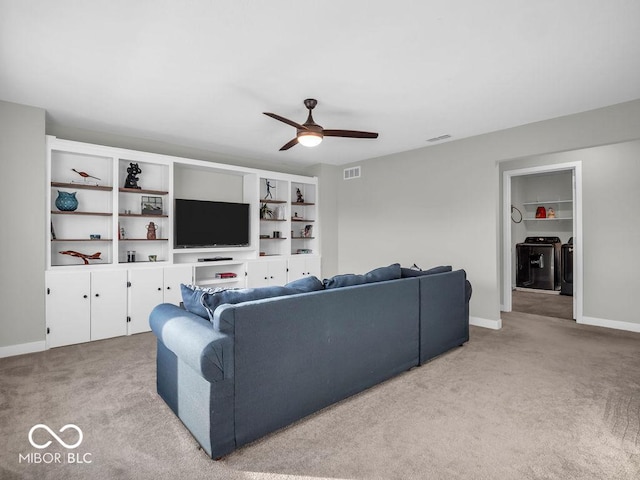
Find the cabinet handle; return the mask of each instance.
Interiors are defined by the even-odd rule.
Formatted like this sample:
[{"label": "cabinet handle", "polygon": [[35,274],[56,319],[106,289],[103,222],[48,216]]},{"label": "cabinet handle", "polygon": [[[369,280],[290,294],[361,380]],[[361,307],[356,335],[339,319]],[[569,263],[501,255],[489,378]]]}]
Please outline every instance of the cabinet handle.
[{"label": "cabinet handle", "polygon": [[268,277],[265,276],[264,279],[267,280],[268,280]]},{"label": "cabinet handle", "polygon": [[169,286],[167,286],[167,290],[170,290],[172,288]]},{"label": "cabinet handle", "polygon": [[84,299],[88,298],[88,295],[84,294],[86,295],[83,295],[83,298],[86,298]]},{"label": "cabinet handle", "polygon": [[161,287],[158,287],[157,290],[160,291],[162,290]]},{"label": "cabinet handle", "polygon": [[97,293],[96,292],[95,297],[99,297],[99,293]]},{"label": "cabinet handle", "polygon": [[269,277],[272,279],[275,277],[271,276]]}]

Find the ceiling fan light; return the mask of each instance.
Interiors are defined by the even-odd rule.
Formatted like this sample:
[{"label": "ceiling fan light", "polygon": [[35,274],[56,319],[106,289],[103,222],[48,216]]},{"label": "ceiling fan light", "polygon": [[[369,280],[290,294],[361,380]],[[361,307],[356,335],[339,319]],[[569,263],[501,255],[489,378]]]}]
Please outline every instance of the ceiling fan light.
[{"label": "ceiling fan light", "polygon": [[299,136],[297,138],[300,144],[306,147],[314,147],[318,145],[322,142],[322,135],[315,132],[304,132],[297,135]]}]

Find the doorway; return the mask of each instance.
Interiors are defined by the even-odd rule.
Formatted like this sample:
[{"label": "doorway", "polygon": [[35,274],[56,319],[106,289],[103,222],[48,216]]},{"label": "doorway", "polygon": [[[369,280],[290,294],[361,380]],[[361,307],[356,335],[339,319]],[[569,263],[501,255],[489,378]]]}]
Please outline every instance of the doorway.
[{"label": "doorway", "polygon": [[[508,312],[513,310],[561,318],[572,318],[579,322],[582,318],[582,259],[581,255],[582,223],[582,178],[580,162],[574,162],[503,171],[503,270],[502,274],[503,296],[502,310]],[[545,275],[551,275],[552,286],[545,285],[540,288],[536,282],[523,282],[523,254],[529,256],[534,267],[543,267],[534,255],[527,253],[528,244],[524,240],[542,242],[541,250],[532,247],[530,252],[548,251],[543,262]],[[564,295],[560,295],[560,281],[569,279],[569,275],[563,278],[560,267],[561,255],[565,255],[565,269],[571,268],[570,284],[565,282],[561,287]],[[553,268],[557,274],[556,283],[552,283],[554,272],[549,271],[549,258],[553,258],[555,250],[557,267]],[[536,275],[544,271],[536,270]],[[571,252],[570,261],[567,252]]]}]

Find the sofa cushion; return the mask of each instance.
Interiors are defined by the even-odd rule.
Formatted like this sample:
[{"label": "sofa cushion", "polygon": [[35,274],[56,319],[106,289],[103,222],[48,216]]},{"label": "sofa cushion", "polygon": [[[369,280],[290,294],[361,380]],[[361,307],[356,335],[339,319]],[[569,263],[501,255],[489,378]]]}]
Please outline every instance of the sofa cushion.
[{"label": "sofa cushion", "polygon": [[384,267],[377,268],[363,275],[353,274],[347,274],[337,275],[323,281],[325,289],[327,289],[358,285],[377,282],[397,279],[401,278],[401,269],[400,264],[397,263]]},{"label": "sofa cushion", "polygon": [[419,277],[417,276],[429,275],[433,274],[451,272],[452,270],[452,266],[438,266],[427,270],[418,270],[411,268],[401,268],[401,274],[402,278]]},{"label": "sofa cushion", "polygon": [[206,309],[208,314],[208,318],[213,322],[214,311],[219,305],[226,304],[234,304],[269,298],[295,294],[300,292],[292,288],[281,286],[271,286],[267,287],[240,289],[231,289],[211,293],[205,292],[202,299],[203,305]]},{"label": "sofa cushion", "polygon": [[197,285],[189,285],[181,284],[180,286],[184,307],[186,310],[203,318],[209,319],[208,311],[203,304],[203,295],[206,293],[214,293],[222,289],[214,289],[196,286]]},{"label": "sofa cushion", "polygon": [[313,292],[314,291],[322,290],[324,287],[323,283],[315,276],[307,276],[288,283],[284,287],[289,288],[296,290],[299,293]]}]

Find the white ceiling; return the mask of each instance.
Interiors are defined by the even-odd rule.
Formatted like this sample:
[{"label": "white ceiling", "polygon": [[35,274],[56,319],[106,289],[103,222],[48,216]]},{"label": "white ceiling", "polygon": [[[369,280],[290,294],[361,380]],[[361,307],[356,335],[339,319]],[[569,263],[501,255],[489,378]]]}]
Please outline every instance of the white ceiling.
[{"label": "white ceiling", "polygon": [[[239,156],[301,166],[319,163],[341,164],[431,145],[427,139],[449,133],[453,140],[640,98],[640,1],[636,0],[393,0],[352,0],[313,2],[290,0],[91,0],[0,0],[0,99],[46,108],[49,121],[58,125],[162,141]],[[319,99],[313,118],[325,128],[378,131],[378,140],[330,138],[314,149],[297,146],[283,153],[277,149],[295,136],[295,129],[261,114],[266,110],[302,123],[307,116],[302,101],[309,97]]]}]

